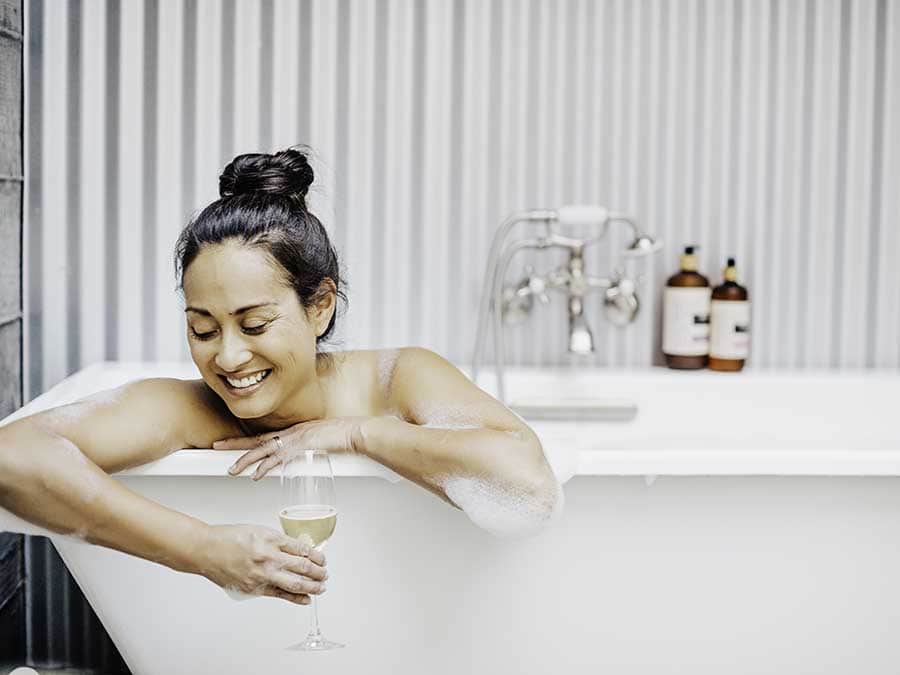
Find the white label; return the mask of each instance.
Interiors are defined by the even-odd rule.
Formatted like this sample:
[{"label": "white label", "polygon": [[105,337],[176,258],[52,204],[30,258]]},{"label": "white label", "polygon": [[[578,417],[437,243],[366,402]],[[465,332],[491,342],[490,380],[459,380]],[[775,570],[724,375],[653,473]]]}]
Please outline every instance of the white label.
[{"label": "white label", "polygon": [[711,289],[707,287],[664,287],[663,348],[665,354],[677,356],[699,356],[708,354],[709,344],[709,320]]},{"label": "white label", "polygon": [[747,358],[749,354],[750,316],[750,301],[712,300],[710,318],[711,323],[710,338],[710,356],[717,358],[741,360]]}]

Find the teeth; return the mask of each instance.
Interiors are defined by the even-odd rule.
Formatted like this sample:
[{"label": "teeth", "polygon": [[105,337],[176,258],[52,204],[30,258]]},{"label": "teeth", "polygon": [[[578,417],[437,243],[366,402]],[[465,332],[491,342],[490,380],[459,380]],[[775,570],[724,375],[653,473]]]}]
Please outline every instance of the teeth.
[{"label": "teeth", "polygon": [[267,372],[268,371],[260,371],[254,375],[243,378],[239,380],[236,380],[232,378],[226,378],[229,383],[232,386],[236,388],[245,388],[254,384],[262,380]]}]

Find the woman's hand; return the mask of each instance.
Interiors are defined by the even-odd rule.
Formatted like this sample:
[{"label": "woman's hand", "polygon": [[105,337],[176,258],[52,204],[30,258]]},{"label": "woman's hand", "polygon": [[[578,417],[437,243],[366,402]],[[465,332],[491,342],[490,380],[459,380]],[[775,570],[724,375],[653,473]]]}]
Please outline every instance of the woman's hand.
[{"label": "woman's hand", "polygon": [[213,443],[213,450],[228,450],[253,448],[238,459],[228,470],[233,475],[238,475],[247,467],[256,462],[262,460],[251,479],[258,480],[281,463],[302,455],[307,450],[324,450],[330,453],[353,452],[358,438],[360,424],[367,417],[340,417],[302,422],[283,430],[261,434],[256,436],[231,438],[220,440]]},{"label": "woman's hand", "polygon": [[248,525],[211,525],[208,539],[200,549],[201,560],[197,566],[199,573],[226,590],[281,598],[297,604],[307,604],[311,602],[310,594],[322,594],[325,590],[323,582],[328,576],[324,568],[325,558],[321,552],[296,539],[264,526]]}]

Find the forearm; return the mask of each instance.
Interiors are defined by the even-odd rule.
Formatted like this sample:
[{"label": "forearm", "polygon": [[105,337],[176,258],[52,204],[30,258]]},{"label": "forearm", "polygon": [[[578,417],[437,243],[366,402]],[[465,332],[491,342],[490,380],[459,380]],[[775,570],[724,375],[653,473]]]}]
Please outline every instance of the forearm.
[{"label": "forearm", "polygon": [[208,526],[203,522],[167,508],[129,490],[93,463],[69,440],[25,422],[12,424],[0,429],[0,505],[23,519],[59,533],[75,535],[89,542],[118,550],[163,564],[175,570],[196,573],[201,568],[197,556]]},{"label": "forearm", "polygon": [[369,457],[436,494],[455,506],[462,508],[448,493],[447,487],[460,478],[480,480],[507,492],[550,502],[548,508],[552,509],[558,486],[536,437],[515,431],[507,431],[487,428],[465,429],[446,429],[420,426],[392,417],[373,417],[361,422],[353,450]]}]

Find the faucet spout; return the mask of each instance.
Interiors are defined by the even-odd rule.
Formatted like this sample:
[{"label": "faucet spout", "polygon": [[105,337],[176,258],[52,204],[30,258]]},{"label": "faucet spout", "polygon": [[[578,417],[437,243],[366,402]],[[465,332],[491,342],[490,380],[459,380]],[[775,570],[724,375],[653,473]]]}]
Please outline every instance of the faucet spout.
[{"label": "faucet spout", "polygon": [[585,355],[594,352],[594,343],[592,333],[587,323],[583,310],[583,298],[580,296],[570,296],[568,305],[569,311],[569,330],[568,351],[572,353]]}]

